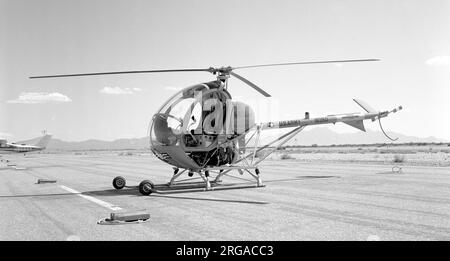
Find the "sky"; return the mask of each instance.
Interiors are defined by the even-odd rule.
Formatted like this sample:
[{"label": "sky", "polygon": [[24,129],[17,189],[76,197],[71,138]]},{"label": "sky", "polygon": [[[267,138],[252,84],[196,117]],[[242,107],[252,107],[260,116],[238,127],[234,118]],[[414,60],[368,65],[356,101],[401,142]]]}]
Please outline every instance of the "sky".
[{"label": "sky", "polygon": [[[218,1],[210,0],[167,0],[161,1],[139,0],[0,0],[0,136],[14,141],[39,136],[43,129],[57,138],[69,141],[92,139],[111,140],[146,136],[151,117],[164,102],[180,88],[214,79],[213,75],[204,72],[99,76],[72,78],[32,79],[28,76],[113,71],[183,68],[207,68],[211,66],[238,66],[255,64],[326,60],[376,58],[382,61],[362,63],[307,65],[244,69],[238,72],[271,94],[273,98],[265,98],[236,79],[231,79],[229,88],[234,98],[253,105],[259,121],[273,120],[300,119],[307,110],[311,117],[362,111],[351,99],[360,98],[378,110],[390,110],[402,104],[404,110],[385,119],[383,127],[387,130],[417,137],[436,137],[450,141],[450,1],[388,0],[369,1],[355,0],[328,1],[322,0],[303,1],[237,0]],[[329,127],[338,132],[355,132],[350,126],[338,125]],[[378,123],[367,122],[366,128],[378,130]]]}]

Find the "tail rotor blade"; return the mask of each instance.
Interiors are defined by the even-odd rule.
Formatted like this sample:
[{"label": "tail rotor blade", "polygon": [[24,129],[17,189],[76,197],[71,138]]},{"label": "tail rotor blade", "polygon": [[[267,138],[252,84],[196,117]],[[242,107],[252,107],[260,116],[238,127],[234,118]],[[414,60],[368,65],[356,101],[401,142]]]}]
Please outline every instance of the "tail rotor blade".
[{"label": "tail rotor blade", "polygon": [[253,83],[241,76],[231,71],[230,70],[230,75],[231,75],[235,77],[248,85],[260,93],[264,96],[267,97],[271,97],[271,95],[266,92],[262,89]]}]

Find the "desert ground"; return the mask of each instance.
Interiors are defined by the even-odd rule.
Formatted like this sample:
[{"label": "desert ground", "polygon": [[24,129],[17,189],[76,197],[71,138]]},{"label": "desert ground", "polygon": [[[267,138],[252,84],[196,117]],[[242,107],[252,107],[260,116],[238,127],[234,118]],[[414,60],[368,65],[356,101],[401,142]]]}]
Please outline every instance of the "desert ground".
[{"label": "desert ground", "polygon": [[[204,191],[203,187],[195,186],[188,189],[163,189],[148,196],[142,196],[135,187],[142,180],[149,179],[163,187],[171,177],[173,169],[146,151],[95,151],[49,152],[38,154],[2,156],[16,166],[0,165],[0,240],[450,240],[450,184],[449,147],[445,145],[381,147],[373,146],[288,148],[278,151],[260,165],[261,174],[265,187],[256,188],[249,176],[236,173],[223,178],[223,183],[210,191]],[[114,225],[101,225],[96,222],[109,216],[111,212],[127,213],[135,211],[142,211],[150,214],[150,219],[145,222]],[[110,182],[118,175],[125,177],[129,188],[115,190]],[[37,183],[38,179],[54,180],[54,183]]]},{"label": "desert ground", "polygon": [[368,145],[336,146],[314,146],[290,148],[286,148],[282,151],[278,151],[270,156],[271,159],[294,159],[301,162],[313,162],[318,161],[322,162],[361,163],[390,164],[403,165],[426,166],[435,166],[450,167],[450,144],[442,143],[443,144],[399,145],[390,144]]}]

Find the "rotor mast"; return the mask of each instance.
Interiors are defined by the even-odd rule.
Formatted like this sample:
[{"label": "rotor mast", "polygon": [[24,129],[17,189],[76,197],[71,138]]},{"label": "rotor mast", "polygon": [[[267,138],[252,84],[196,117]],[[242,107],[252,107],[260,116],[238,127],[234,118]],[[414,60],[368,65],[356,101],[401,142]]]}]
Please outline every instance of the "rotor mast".
[{"label": "rotor mast", "polygon": [[224,89],[227,90],[228,88],[228,81],[230,77],[230,72],[232,69],[233,68],[229,66],[227,67],[223,67],[216,69],[211,67],[210,69],[214,70],[212,72],[214,75],[217,74],[217,80],[223,83],[224,85]]}]

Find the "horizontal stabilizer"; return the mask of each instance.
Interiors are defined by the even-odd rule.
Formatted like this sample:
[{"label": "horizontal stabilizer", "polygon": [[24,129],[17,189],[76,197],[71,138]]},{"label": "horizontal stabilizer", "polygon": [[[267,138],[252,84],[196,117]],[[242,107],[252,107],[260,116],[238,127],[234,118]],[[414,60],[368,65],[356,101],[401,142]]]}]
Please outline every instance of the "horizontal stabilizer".
[{"label": "horizontal stabilizer", "polygon": [[365,102],[361,100],[357,99],[352,99],[368,113],[374,113],[379,112],[377,111],[370,106]]},{"label": "horizontal stabilizer", "polygon": [[365,132],[366,131],[365,128],[363,121],[364,120],[359,120],[357,121],[344,121],[343,123],[347,124],[348,125],[358,129]]}]

